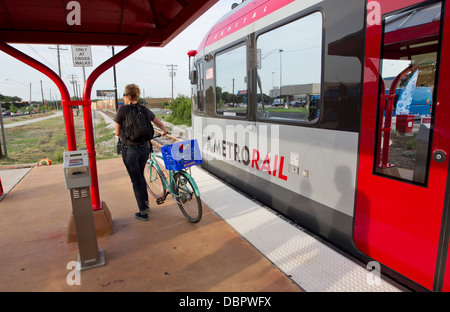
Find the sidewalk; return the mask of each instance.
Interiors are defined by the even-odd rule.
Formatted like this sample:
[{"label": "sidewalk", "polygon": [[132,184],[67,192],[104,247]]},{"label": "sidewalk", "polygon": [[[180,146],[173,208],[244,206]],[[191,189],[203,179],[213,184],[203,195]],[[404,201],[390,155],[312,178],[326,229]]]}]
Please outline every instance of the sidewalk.
[{"label": "sidewalk", "polygon": [[31,118],[28,120],[18,122],[7,124],[4,125],[4,128],[11,128],[16,126],[20,126],[44,120],[51,118],[58,117],[63,115],[63,111],[59,111],[49,116],[37,118]]},{"label": "sidewalk", "polygon": [[14,187],[14,186],[18,184],[23,178],[31,169],[32,168],[23,168],[21,169],[0,170],[0,178],[3,190],[3,195],[0,195],[0,202]]}]

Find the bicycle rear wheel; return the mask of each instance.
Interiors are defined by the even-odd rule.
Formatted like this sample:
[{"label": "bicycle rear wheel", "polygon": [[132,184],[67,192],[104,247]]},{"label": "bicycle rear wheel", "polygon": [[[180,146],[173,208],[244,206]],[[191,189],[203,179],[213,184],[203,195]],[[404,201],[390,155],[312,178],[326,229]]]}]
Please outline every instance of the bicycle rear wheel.
[{"label": "bicycle rear wheel", "polygon": [[154,164],[150,165],[150,162],[147,162],[146,165],[144,172],[145,180],[146,180],[147,188],[152,195],[154,197],[158,199],[159,198],[164,198],[166,191],[163,183],[161,174],[158,170]]},{"label": "bicycle rear wheel", "polygon": [[174,173],[175,190],[177,203],[184,216],[192,223],[197,223],[201,220],[202,216],[202,204],[200,198],[195,193],[195,189],[188,177],[188,174],[182,171]]}]

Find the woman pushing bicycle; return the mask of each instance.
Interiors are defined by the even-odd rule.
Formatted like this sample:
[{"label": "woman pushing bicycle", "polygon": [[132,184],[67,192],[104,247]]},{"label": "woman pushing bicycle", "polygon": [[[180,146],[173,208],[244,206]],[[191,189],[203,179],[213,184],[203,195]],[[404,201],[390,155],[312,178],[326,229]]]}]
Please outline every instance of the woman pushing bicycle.
[{"label": "woman pushing bicycle", "polygon": [[134,84],[130,84],[125,87],[123,96],[124,104],[118,111],[115,118],[116,125],[115,128],[115,133],[120,139],[122,143],[122,158],[132,183],[135,196],[139,210],[135,215],[137,219],[145,221],[149,220],[149,205],[147,187],[144,175],[144,169],[147,161],[152,150],[151,140],[154,132],[152,122],[163,131],[163,135],[169,134],[163,123],[146,107],[138,103],[140,95],[140,90],[138,86]]}]

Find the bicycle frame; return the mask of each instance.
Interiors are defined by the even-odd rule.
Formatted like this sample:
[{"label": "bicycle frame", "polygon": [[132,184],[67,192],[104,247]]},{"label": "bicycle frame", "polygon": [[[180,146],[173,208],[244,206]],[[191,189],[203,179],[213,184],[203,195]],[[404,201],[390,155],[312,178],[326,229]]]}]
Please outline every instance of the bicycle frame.
[{"label": "bicycle frame", "polygon": [[[175,187],[174,174],[180,171],[184,171],[186,174],[186,176],[191,183],[193,185],[195,194],[199,197],[200,193],[195,181],[190,174],[183,170],[175,171],[171,170],[167,170],[169,174],[169,177],[167,178],[164,176],[163,171],[159,165],[157,159],[161,159],[163,161],[162,155],[158,155],[152,152],[151,155],[150,159],[147,161],[151,164],[155,164],[155,166],[160,174],[163,185],[165,190],[168,191],[165,196],[167,197],[168,193],[173,194],[171,195],[176,196],[176,191]],[[151,170],[153,170],[152,166],[149,166],[150,174],[151,177]]]}]

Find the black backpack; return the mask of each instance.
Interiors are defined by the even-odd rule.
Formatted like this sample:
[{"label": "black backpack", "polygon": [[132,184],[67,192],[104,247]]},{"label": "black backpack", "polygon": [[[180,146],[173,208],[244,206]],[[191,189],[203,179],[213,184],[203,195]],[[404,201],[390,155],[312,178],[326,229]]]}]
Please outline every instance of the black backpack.
[{"label": "black backpack", "polygon": [[142,144],[151,140],[154,134],[154,130],[150,120],[146,111],[144,111],[148,108],[142,106],[138,104],[130,104],[125,112],[125,121],[124,134],[126,139],[135,143]]}]

